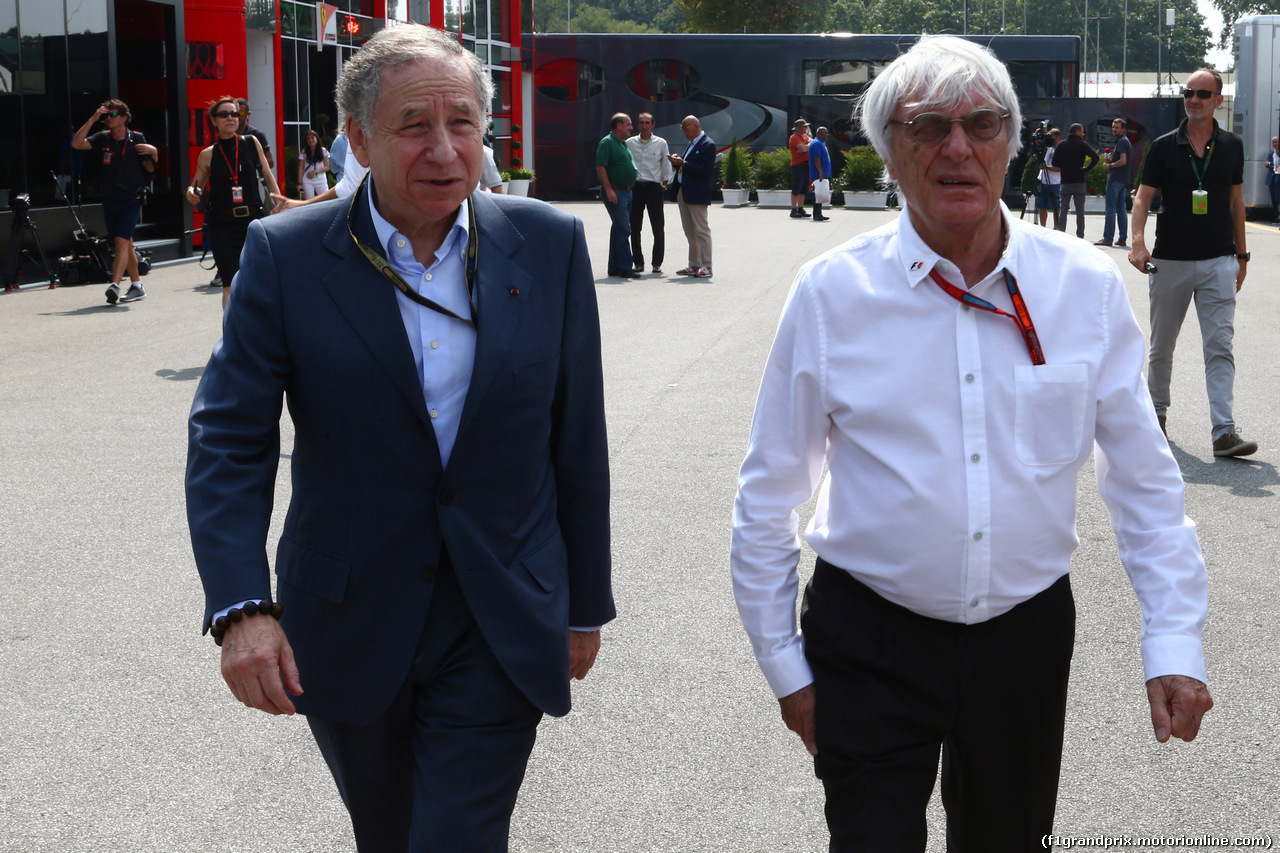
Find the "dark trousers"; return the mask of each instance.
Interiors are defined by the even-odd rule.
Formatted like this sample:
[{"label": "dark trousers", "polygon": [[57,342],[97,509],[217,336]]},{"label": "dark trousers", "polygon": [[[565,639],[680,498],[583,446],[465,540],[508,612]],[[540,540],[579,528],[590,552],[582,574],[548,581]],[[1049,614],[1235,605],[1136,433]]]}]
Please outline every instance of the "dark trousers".
[{"label": "dark trousers", "polygon": [[630,215],[631,237],[631,250],[635,267],[641,270],[644,266],[644,256],[641,245],[641,235],[644,218],[647,212],[653,236],[652,266],[661,268],[665,255],[664,214],[664,189],[660,183],[650,182],[639,182],[634,185]]},{"label": "dark trousers", "polygon": [[968,626],[924,617],[889,602],[844,572],[820,559],[803,601],[802,622],[807,658],[815,674],[817,774],[824,784],[832,852],[920,853],[926,849],[926,809],[942,755],[942,800],[947,813],[948,853],[1041,850],[1041,838],[1052,831],[1062,747],[1068,678],[1074,637],[1075,609],[1067,577],[1002,616]]},{"label": "dark trousers", "polygon": [[426,626],[409,678],[390,708],[368,726],[331,723],[310,715],[307,720],[350,813],[359,853],[501,853],[507,850],[510,820],[542,713],[510,682],[486,643],[457,584],[452,568],[445,559],[438,571]]},{"label": "dark trousers", "polygon": [[210,245],[218,272],[224,287],[230,287],[233,279],[239,269],[241,253],[247,238],[247,230],[251,221],[249,217],[234,219],[215,219],[206,215],[207,230],[210,238]]}]

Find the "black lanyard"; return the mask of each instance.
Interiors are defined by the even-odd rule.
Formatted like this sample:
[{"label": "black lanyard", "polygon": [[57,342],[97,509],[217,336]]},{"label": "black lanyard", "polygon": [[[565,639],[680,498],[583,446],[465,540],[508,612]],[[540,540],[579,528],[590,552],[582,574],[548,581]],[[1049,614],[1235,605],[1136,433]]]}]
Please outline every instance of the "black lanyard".
[{"label": "black lanyard", "polygon": [[472,318],[463,317],[412,289],[384,258],[362,243],[356,236],[351,226],[351,216],[369,179],[367,173],[353,196],[347,219],[348,231],[354,243],[375,268],[411,300],[420,305],[441,314],[465,323],[475,329],[478,312],[474,297],[474,284],[476,275],[478,251],[478,235],[473,202],[468,199],[469,229],[465,269],[465,279]]},{"label": "black lanyard", "polygon": [[996,314],[1008,317],[1015,321],[1024,339],[1033,363],[1042,366],[1046,361],[1029,312],[1017,286],[1016,280],[1007,269],[1003,270],[1005,281],[1017,315],[1011,314],[980,298],[948,282],[935,268],[929,275],[949,296],[965,304]]}]

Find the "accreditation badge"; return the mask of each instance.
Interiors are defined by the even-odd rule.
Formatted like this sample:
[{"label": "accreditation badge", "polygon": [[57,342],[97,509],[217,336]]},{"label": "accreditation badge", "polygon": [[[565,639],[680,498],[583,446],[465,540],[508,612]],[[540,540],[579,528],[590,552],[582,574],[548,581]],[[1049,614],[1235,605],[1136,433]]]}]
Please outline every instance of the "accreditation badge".
[{"label": "accreditation badge", "polygon": [[1208,192],[1202,189],[1192,190],[1192,213],[1198,215],[1206,215],[1208,211]]},{"label": "accreditation badge", "polygon": [[234,204],[242,204],[244,201],[244,195],[243,188],[239,185],[231,187],[231,197]]}]

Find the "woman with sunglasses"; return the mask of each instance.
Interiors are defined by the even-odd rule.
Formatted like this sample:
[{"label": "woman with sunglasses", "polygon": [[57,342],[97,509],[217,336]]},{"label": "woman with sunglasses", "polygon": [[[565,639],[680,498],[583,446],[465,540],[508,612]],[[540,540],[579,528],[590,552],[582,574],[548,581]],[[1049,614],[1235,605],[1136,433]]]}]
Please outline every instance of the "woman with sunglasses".
[{"label": "woman with sunglasses", "polygon": [[218,139],[198,155],[196,171],[186,194],[187,201],[195,206],[204,198],[206,220],[214,257],[223,285],[223,309],[227,303],[233,278],[239,267],[240,254],[245,242],[249,223],[262,215],[262,204],[257,177],[259,169],[270,193],[278,195],[280,191],[260,143],[254,136],[238,136],[239,112],[235,98],[225,97],[212,102],[208,113]]},{"label": "woman with sunglasses", "polygon": [[327,191],[329,187],[326,175],[330,170],[330,152],[321,145],[319,137],[315,130],[308,128],[303,145],[299,151],[298,179],[300,198],[308,200]]}]

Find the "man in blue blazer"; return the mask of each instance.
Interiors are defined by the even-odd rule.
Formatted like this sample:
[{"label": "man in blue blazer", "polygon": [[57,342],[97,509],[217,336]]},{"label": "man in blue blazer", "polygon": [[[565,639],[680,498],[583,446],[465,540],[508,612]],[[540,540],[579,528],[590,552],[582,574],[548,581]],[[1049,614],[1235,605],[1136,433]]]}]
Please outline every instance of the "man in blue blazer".
[{"label": "man in blue blazer", "polygon": [[[338,785],[361,851],[506,851],[511,813],[541,715],[570,711],[570,677],[584,678],[599,649],[599,627],[615,616],[610,585],[609,494],[598,315],[582,222],[538,201],[475,193],[483,160],[481,137],[493,84],[475,56],[433,29],[404,26],[377,33],[346,66],[337,91],[353,153],[371,174],[354,197],[306,207],[252,224],[219,342],[200,383],[191,414],[187,488],[189,524],[206,598],[204,624],[222,643],[222,673],[237,700],[272,714],[303,712]],[[282,402],[287,402],[295,433],[291,459],[292,494],[277,551],[274,603],[266,549],[278,462]]]},{"label": "man in blue blazer", "polygon": [[681,123],[682,133],[689,142],[683,153],[670,155],[670,159],[677,171],[673,186],[683,228],[688,244],[688,267],[678,270],[678,274],[706,278],[712,275],[712,243],[708,220],[708,211],[711,199],[711,185],[715,170],[716,147],[713,141],[702,131],[699,119],[690,114]]}]

